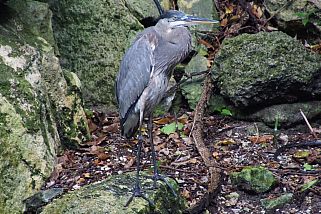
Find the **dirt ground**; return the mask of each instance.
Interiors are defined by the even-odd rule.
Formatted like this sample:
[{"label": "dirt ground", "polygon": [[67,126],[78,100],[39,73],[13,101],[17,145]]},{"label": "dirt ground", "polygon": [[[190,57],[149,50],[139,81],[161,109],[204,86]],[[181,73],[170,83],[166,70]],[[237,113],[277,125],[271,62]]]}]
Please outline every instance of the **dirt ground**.
[{"label": "dirt ground", "polygon": [[[321,149],[317,147],[298,148],[294,147],[285,150],[275,158],[275,152],[283,145],[293,143],[301,143],[315,140],[313,136],[309,133],[309,129],[303,125],[296,129],[280,130],[276,132],[258,123],[251,122],[237,121],[230,118],[217,115],[204,117],[203,122],[204,126],[203,135],[206,146],[210,152],[213,163],[223,171],[219,192],[211,200],[209,207],[202,205],[204,209],[209,209],[211,213],[321,213],[321,186],[319,181],[312,187],[305,191],[301,191],[302,185],[320,178]],[[85,143],[77,151],[67,150],[58,158],[59,162],[54,172],[44,188],[50,188],[57,187],[64,188],[66,192],[97,181],[104,179],[113,174],[119,174],[135,170],[136,150],[137,140],[126,140],[121,137],[119,131],[119,121],[116,113],[108,115],[94,113],[92,118],[88,120],[92,134],[93,140]],[[175,178],[179,184],[181,194],[188,202],[189,206],[195,210],[199,210],[208,188],[208,170],[197,150],[190,134],[193,124],[193,112],[188,112],[178,116],[178,123],[183,125],[180,131],[175,130],[165,134],[163,128],[176,121],[172,114],[161,118],[154,118],[153,138],[158,156],[158,164],[162,174]],[[240,171],[247,166],[263,166],[270,170],[279,182],[272,190],[262,194],[247,193],[231,183],[228,174]],[[273,210],[266,210],[262,205],[260,200],[266,198],[275,198],[285,193],[294,193],[293,201]],[[142,164],[144,171],[152,173],[148,136],[145,135],[144,152]],[[313,124],[317,129],[319,124]]]}]

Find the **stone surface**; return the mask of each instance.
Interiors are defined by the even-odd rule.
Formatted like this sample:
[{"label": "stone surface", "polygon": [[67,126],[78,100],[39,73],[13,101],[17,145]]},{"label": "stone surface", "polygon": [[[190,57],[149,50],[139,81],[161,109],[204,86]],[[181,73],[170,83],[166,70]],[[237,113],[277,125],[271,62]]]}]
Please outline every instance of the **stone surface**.
[{"label": "stone surface", "polygon": [[[275,14],[275,19],[279,29],[290,34],[294,36],[298,35],[299,37],[305,34],[307,34],[306,36],[310,37],[314,35],[319,38],[321,31],[321,21],[320,23],[321,15],[321,2],[316,0],[314,4],[313,1],[300,0],[296,0],[291,2],[287,0],[266,0],[265,4],[270,14]],[[284,5],[289,5],[281,10],[280,10]]]},{"label": "stone surface", "polygon": [[[116,110],[115,102],[114,87],[115,76],[118,71],[120,62],[125,50],[138,32],[142,30],[142,26],[136,18],[130,14],[130,10],[126,6],[124,0],[116,1],[111,0],[107,1],[99,0],[94,0],[90,1],[84,0],[62,0],[51,2],[51,7],[54,15],[53,19],[55,36],[59,49],[61,63],[64,68],[77,74],[83,85],[83,95],[86,105],[99,110],[108,111]],[[135,6],[137,12],[137,8],[140,1],[136,1]]]},{"label": "stone surface", "polygon": [[312,101],[308,102],[301,102],[290,104],[285,104],[273,105],[254,112],[242,112],[235,109],[234,114],[235,117],[242,120],[262,121],[267,125],[273,128],[277,119],[279,124],[283,128],[305,123],[303,118],[300,112],[300,108],[303,111],[307,118],[311,119],[312,118],[317,118],[321,113],[321,101]]},{"label": "stone surface", "polygon": [[[60,144],[60,138],[64,137],[66,145],[71,141],[67,134],[67,129],[73,133],[82,134],[80,126],[86,130],[86,125],[82,126],[86,120],[81,107],[74,109],[73,102],[78,99],[69,93],[67,84],[57,58],[54,53],[54,44],[51,26],[51,13],[47,4],[36,1],[9,0],[6,5],[1,5],[0,28],[0,173],[0,213],[22,213],[24,209],[24,200],[39,190],[51,173],[54,167],[57,149]],[[65,115],[83,115],[79,117],[70,116],[71,122],[66,120]]]},{"label": "stone surface", "polygon": [[[180,10],[186,13],[186,14],[193,15],[205,18],[214,19],[218,19],[218,15],[214,5],[213,0],[178,0],[177,2],[179,9]],[[197,31],[198,30],[205,31],[211,31],[214,29],[214,25],[200,25],[196,26]]]},{"label": "stone surface", "polygon": [[263,206],[267,209],[275,209],[280,207],[288,203],[292,200],[293,196],[293,194],[291,193],[286,193],[288,194],[284,194],[276,198],[270,198],[262,199],[261,202],[262,206]]},{"label": "stone surface", "polygon": [[271,172],[263,167],[246,167],[240,172],[231,173],[230,177],[233,184],[238,186],[240,188],[247,191],[257,193],[263,193],[269,191],[275,185],[277,181],[276,179]]},{"label": "stone surface", "polygon": [[126,7],[128,8],[131,13],[132,14],[139,20],[141,20],[147,17],[157,17],[159,14],[158,10],[153,0],[146,1],[132,0],[124,0],[125,2]]},{"label": "stone surface", "polygon": [[[202,90],[202,85],[201,85],[204,79],[204,75],[200,75],[202,76],[195,76],[191,78],[181,86],[181,88],[183,96],[187,99],[189,106],[191,109],[195,109],[196,106],[201,96]],[[207,69],[207,59],[203,56],[200,54],[198,54],[194,57],[193,57],[186,67],[185,69],[185,73],[188,74],[199,72],[208,70]],[[186,80],[186,77],[182,78]]]},{"label": "stone surface", "polygon": [[244,109],[248,110],[257,109],[275,104],[288,103],[292,103],[313,100],[317,100],[321,98],[321,56],[305,49],[302,44],[282,32],[276,32],[268,33],[262,32],[254,35],[244,34],[231,39],[225,39],[223,43],[222,47],[216,57],[213,68],[213,76],[221,95],[240,109]]},{"label": "stone surface", "polygon": [[[150,208],[147,201],[141,198],[134,198],[131,204],[127,207],[124,206],[131,195],[132,188],[135,181],[134,173],[128,173],[126,174],[112,176],[101,182],[82,187],[81,189],[70,192],[55,200],[44,208],[42,212],[44,214],[67,214],[75,213],[79,214],[84,213],[91,213],[102,214],[106,213],[115,214],[123,213],[121,214],[138,213],[142,214],[147,213],[158,213],[163,214],[167,213],[176,214],[183,213],[183,211],[187,206],[181,197],[175,198],[171,192],[162,182],[157,182],[160,187],[156,190],[151,190],[153,181],[149,179],[142,179],[142,186],[148,198],[154,201],[155,205],[154,209]],[[177,192],[178,188],[176,182],[170,179],[170,182],[174,187]]]},{"label": "stone surface", "polygon": [[64,190],[63,188],[51,188],[53,189],[43,190],[42,190],[38,192],[34,195],[24,200],[24,202],[26,205],[25,213],[37,213],[38,209],[45,205],[49,202],[54,198],[62,194]]}]

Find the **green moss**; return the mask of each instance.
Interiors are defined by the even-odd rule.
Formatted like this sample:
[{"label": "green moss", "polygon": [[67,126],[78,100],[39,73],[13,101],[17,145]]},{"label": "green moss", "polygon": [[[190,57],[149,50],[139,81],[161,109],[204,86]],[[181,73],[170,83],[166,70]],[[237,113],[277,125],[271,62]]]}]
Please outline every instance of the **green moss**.
[{"label": "green moss", "polygon": [[[313,53],[306,50],[303,45],[289,36],[281,32],[274,32],[270,33],[262,32],[254,35],[250,34],[243,34],[234,38],[224,40],[222,47],[217,55],[213,69],[213,77],[217,82],[222,95],[229,98],[234,104],[241,107],[253,105],[257,105],[259,101],[263,102],[267,100],[273,101],[278,99],[277,96],[283,96],[291,94],[298,96],[301,94],[311,93],[314,86],[310,83],[318,74],[318,68],[321,69],[321,56]],[[299,84],[302,88],[292,88]],[[304,86],[310,84],[310,88]],[[295,93],[300,90],[300,93]]]},{"label": "green moss", "polygon": [[142,26],[133,15],[132,17],[122,1],[116,2],[112,1],[94,0],[90,1],[84,0],[63,0],[52,5],[54,17],[54,29],[56,41],[57,41],[61,58],[64,61],[63,68],[76,73],[79,77],[83,84],[83,94],[84,100],[87,106],[92,106],[94,102],[96,107],[106,110],[115,110],[114,82],[119,66],[122,55],[138,31],[143,30]]},{"label": "green moss", "polygon": [[236,172],[231,174],[230,177],[233,184],[236,185],[241,188],[248,191],[258,193],[262,193],[267,191],[271,189],[277,182],[277,181],[273,174],[268,170],[263,167],[259,166],[260,167],[246,167],[240,172]]},{"label": "green moss", "polygon": [[[43,214],[50,213],[50,214],[71,213],[90,213],[94,211],[97,213],[105,213],[116,214],[121,213],[125,214],[136,213],[142,214],[153,213],[166,214],[164,213],[178,214],[183,213],[183,210],[187,207],[185,202],[179,195],[176,199],[164,183],[158,181],[159,188],[156,190],[151,190],[153,182],[149,179],[142,179],[142,187],[144,188],[146,196],[155,202],[155,207],[151,208],[145,200],[141,198],[134,198],[133,202],[127,207],[124,206],[131,194],[132,187],[135,181],[135,173],[127,173],[122,175],[114,175],[99,183],[89,185],[75,191],[68,193],[59,199],[56,200],[44,208]],[[169,179],[169,181],[174,187],[176,191],[178,191],[178,187],[175,181]]]}]

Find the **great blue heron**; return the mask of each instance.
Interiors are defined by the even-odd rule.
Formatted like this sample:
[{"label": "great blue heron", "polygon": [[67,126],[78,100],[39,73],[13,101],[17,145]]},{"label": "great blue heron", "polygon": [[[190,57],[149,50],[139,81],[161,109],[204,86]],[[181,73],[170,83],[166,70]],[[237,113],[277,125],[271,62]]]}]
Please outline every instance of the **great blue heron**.
[{"label": "great blue heron", "polygon": [[125,205],[127,207],[134,197],[141,197],[153,204],[141,191],[139,176],[140,166],[140,157],[142,144],[143,140],[141,130],[144,117],[149,117],[148,127],[154,168],[154,186],[156,186],[156,181],[160,180],[166,183],[176,196],[176,193],[163,176],[159,175],[156,163],[156,155],[153,143],[152,130],[152,116],[154,108],[159,104],[166,91],[169,79],[173,70],[176,65],[183,61],[192,49],[191,44],[191,34],[187,28],[189,25],[204,23],[218,23],[218,21],[186,15],[179,11],[171,10],[163,13],[155,26],[147,28],[137,36],[130,48],[126,52],[120,65],[120,69],[116,81],[116,96],[119,107],[119,111],[122,135],[128,138],[132,137],[138,129],[138,141],[136,165],[137,170],[136,175],[136,181],[133,194]]}]

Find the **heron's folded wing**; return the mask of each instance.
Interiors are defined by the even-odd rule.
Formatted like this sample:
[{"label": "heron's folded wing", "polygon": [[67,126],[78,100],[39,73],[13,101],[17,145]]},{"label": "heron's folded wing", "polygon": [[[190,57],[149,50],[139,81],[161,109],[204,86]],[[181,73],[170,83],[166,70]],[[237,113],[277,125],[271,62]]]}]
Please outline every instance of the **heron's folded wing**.
[{"label": "heron's folded wing", "polygon": [[153,52],[157,41],[153,34],[145,34],[136,39],[134,43],[126,52],[124,56],[120,66],[120,70],[116,82],[116,95],[119,106],[120,114],[121,118],[125,118],[127,113],[130,109],[137,101],[143,91],[149,82],[151,73],[153,69],[154,63],[153,56]]}]

